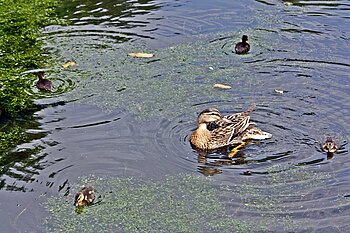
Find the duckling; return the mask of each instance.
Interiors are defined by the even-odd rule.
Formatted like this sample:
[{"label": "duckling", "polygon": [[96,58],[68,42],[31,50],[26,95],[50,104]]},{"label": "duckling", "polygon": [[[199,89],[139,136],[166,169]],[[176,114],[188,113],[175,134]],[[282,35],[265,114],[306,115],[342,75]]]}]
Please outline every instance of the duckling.
[{"label": "duckling", "polygon": [[78,207],[92,204],[95,198],[95,190],[91,187],[83,187],[75,196],[74,206]]},{"label": "duckling", "polygon": [[325,142],[321,144],[322,149],[326,152],[330,154],[331,154],[335,153],[338,149],[338,147],[336,143],[332,138],[328,137]]},{"label": "duckling", "polygon": [[247,35],[243,35],[242,37],[242,41],[236,44],[235,46],[235,50],[236,54],[243,54],[248,53],[248,52],[250,49],[250,44],[246,41],[248,41],[248,37]]},{"label": "duckling", "polygon": [[44,78],[44,72],[42,71],[40,71],[36,73],[37,76],[39,80],[36,83],[36,87],[40,90],[47,91],[51,91],[52,89],[52,82],[49,80]]},{"label": "duckling", "polygon": [[250,114],[253,110],[255,106],[253,104],[247,111],[229,115],[223,117],[219,111],[214,108],[210,108],[203,111],[199,114],[197,122],[198,122],[198,128],[191,134],[190,139],[191,144],[198,149],[205,150],[211,150],[216,149],[230,145],[233,143],[237,143],[234,139],[242,132],[246,130],[250,124]]}]

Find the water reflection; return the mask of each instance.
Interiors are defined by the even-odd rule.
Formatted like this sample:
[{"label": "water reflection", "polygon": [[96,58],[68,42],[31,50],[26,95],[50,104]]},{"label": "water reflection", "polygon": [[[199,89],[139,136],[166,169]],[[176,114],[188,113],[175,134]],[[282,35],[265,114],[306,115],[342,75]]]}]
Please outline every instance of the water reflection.
[{"label": "water reflection", "polygon": [[97,41],[101,38],[106,41],[111,40],[121,43],[138,37],[150,39],[154,38],[148,34],[158,28],[150,23],[158,19],[154,17],[152,12],[159,10],[163,4],[152,1],[100,1],[96,0],[88,2],[82,1],[66,1],[65,7],[61,9],[61,13],[65,18],[70,20],[72,23],[68,30],[64,28],[58,27],[53,30],[50,30],[50,34],[54,33],[55,36],[72,37],[79,36],[90,37],[95,42],[91,44],[104,46]]},{"label": "water reflection", "polygon": [[33,190],[24,185],[34,181],[36,176],[40,174],[40,171],[46,168],[44,160],[46,155],[37,155],[44,147],[35,144],[30,146],[28,144],[24,144],[17,148],[12,152],[7,155],[1,162],[1,184],[0,189],[11,191],[20,191],[25,192]]},{"label": "water reflection", "polygon": [[[266,215],[276,210],[281,218],[288,217],[296,220],[299,232],[321,229],[327,232],[336,223],[345,233],[348,226],[349,206],[342,197],[349,195],[348,119],[350,95],[349,80],[350,67],[348,60],[349,22],[343,19],[348,17],[348,1],[290,1],[292,5],[285,5],[280,1],[214,1],[203,1],[199,4],[191,1],[162,2],[155,1],[72,1],[62,13],[74,24],[69,26],[51,26],[44,30],[49,50],[65,61],[73,59],[80,65],[71,70],[55,69],[49,74],[58,91],[44,96],[33,89],[27,91],[41,99],[36,102],[46,108],[35,114],[40,125],[24,126],[33,136],[32,142],[16,147],[11,161],[2,166],[1,186],[2,202],[15,218],[23,209],[15,208],[17,204],[24,208],[28,200],[32,203],[21,216],[15,227],[36,231],[37,227],[30,223],[33,214],[42,220],[37,205],[43,195],[69,195],[71,185],[78,177],[91,174],[121,177],[128,176],[153,178],[180,173],[198,173],[226,183],[233,191],[227,193],[226,204],[235,215],[265,220]],[[190,147],[188,137],[196,126],[196,115],[207,107],[215,107],[226,113],[238,112],[251,103],[256,103],[258,107],[252,114],[252,120],[265,130],[273,134],[273,138],[267,141],[250,143],[231,160],[221,153],[199,154]],[[319,150],[319,142],[331,134],[343,146],[332,158]],[[239,40],[244,32],[251,38],[252,51],[244,57],[232,54],[233,42]],[[155,59],[145,60],[127,57],[127,53],[150,48],[157,48]],[[228,83],[234,88],[227,90],[212,89],[214,83]],[[27,192],[28,196],[6,190]],[[13,226],[6,225],[6,229],[12,230]],[[186,40],[184,44],[173,43]],[[3,220],[9,217],[0,214]],[[284,90],[280,94],[274,90]],[[276,233],[282,230],[272,229]]]}]

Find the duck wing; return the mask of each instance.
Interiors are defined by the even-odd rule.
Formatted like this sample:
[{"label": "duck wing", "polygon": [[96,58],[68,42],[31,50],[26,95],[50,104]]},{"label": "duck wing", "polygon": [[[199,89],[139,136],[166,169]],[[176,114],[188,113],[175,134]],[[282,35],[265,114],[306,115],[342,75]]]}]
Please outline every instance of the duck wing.
[{"label": "duck wing", "polygon": [[231,122],[230,124],[232,124],[234,129],[231,137],[236,136],[244,131],[249,127],[250,123],[250,115],[253,110],[254,110],[255,106],[254,104],[250,106],[247,111],[233,114],[224,116],[223,118],[224,118]]},{"label": "duck wing", "polygon": [[231,144],[234,144],[239,142],[241,140],[235,140],[237,136],[239,136],[249,125],[250,116],[240,117],[240,121],[239,122],[237,117],[237,121],[230,123],[226,123],[220,127],[211,130],[211,142],[213,146],[213,147],[217,148],[227,146]]},{"label": "duck wing", "polygon": [[[253,105],[250,106],[247,111],[233,114],[227,115],[223,117],[224,118],[207,124],[207,129],[210,131],[212,131],[216,129],[228,126],[231,126],[232,124],[236,125],[236,128],[241,128],[237,125],[235,124],[243,123],[244,127],[246,125],[241,121],[244,121],[248,116],[249,118],[247,119],[249,123],[250,118],[249,116],[254,109],[255,107],[254,103]],[[246,128],[242,129],[244,130],[237,130],[241,132],[245,130]]]},{"label": "duck wing", "polygon": [[231,123],[231,125],[226,125],[222,127],[214,129],[210,132],[211,134],[211,139],[209,143],[211,144],[211,148],[218,148],[226,146],[230,144],[231,142],[230,138],[232,137],[232,133],[234,132],[234,127]]}]

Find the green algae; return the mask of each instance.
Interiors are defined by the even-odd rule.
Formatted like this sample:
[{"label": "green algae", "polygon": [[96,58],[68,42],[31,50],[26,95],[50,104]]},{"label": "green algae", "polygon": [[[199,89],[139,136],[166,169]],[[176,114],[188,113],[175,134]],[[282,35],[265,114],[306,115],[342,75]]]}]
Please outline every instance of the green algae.
[{"label": "green algae", "polygon": [[[79,182],[81,185],[88,184],[94,186],[97,191],[97,198],[94,205],[86,207],[79,213],[76,212],[72,204],[73,194],[60,198],[54,197],[49,199],[45,206],[49,212],[51,217],[46,220],[49,232],[98,232],[102,231],[113,232],[201,232],[205,231],[212,232],[259,232],[257,227],[227,214],[224,204],[220,202],[218,189],[213,187],[209,179],[192,175],[178,175],[176,176],[169,176],[157,181],[143,181],[132,179],[103,178],[93,177],[84,178]],[[73,190],[78,190],[78,185]]]},{"label": "green algae", "polygon": [[168,176],[157,181],[132,178],[116,178],[91,176],[81,178],[77,184],[73,186],[71,190],[77,190],[84,185],[91,185],[96,188],[97,197],[94,204],[80,209],[74,209],[73,204],[74,192],[62,197],[50,197],[44,205],[51,216],[44,222],[49,232],[76,232],[80,231],[89,232],[104,231],[115,232],[264,232],[282,231],[287,232],[294,232],[300,224],[293,214],[294,210],[300,206],[289,205],[290,200],[302,198],[313,187],[318,187],[331,177],[326,173],[317,173],[298,167],[287,168],[275,165],[264,177],[247,177],[247,179],[240,177],[233,178],[232,184],[227,185],[211,178],[194,175],[184,174]]},{"label": "green algae", "polygon": [[[73,36],[51,36],[48,40],[57,51],[62,60],[73,59],[79,64],[78,69],[87,73],[80,81],[80,85],[67,95],[67,99],[78,99],[82,102],[97,106],[105,110],[110,111],[121,108],[134,114],[138,117],[148,119],[156,116],[165,117],[190,113],[194,113],[201,110],[201,105],[221,103],[233,103],[239,110],[253,102],[264,104],[260,97],[263,93],[258,93],[254,87],[266,85],[266,81],[251,70],[262,69],[257,62],[252,62],[263,53],[271,50],[281,44],[281,37],[277,35],[270,36],[270,33],[259,29],[246,28],[245,33],[251,38],[254,46],[250,54],[242,56],[238,56],[232,52],[235,41],[240,40],[242,32],[213,33],[204,35],[193,36],[192,42],[180,44],[169,47],[153,50],[144,45],[116,38],[107,37],[103,34],[87,43],[86,34],[77,32]],[[261,10],[254,15],[252,24],[263,27],[261,28],[276,26],[280,21],[274,13]],[[154,57],[149,59],[129,57],[128,53],[139,52],[154,53]],[[229,84],[233,89],[225,90],[212,88],[215,83]]]},{"label": "green algae", "polygon": [[[103,109],[112,111],[118,108],[123,108],[141,118],[150,118],[155,116],[166,117],[174,115],[174,110],[179,115],[198,111],[198,105],[213,102],[236,102],[239,108],[255,101],[255,93],[252,93],[252,97],[246,97],[247,104],[242,104],[239,100],[243,93],[250,93],[252,85],[257,85],[262,81],[252,77],[247,64],[241,62],[243,58],[234,55],[229,45],[223,50],[221,41],[209,42],[213,35],[200,41],[161,49],[153,51],[141,46],[128,43],[118,44],[109,44],[103,49],[84,43],[85,39],[77,37],[54,38],[52,43],[57,44],[63,57],[73,57],[79,65],[78,69],[90,73],[80,80],[80,85],[66,96],[70,99],[79,99],[83,102],[99,106]],[[155,57],[150,59],[134,58],[127,55],[131,52],[147,52],[154,53]],[[215,83],[224,83],[232,86],[232,90],[224,90],[212,88]],[[83,96],[92,96],[89,98],[80,98]]]}]

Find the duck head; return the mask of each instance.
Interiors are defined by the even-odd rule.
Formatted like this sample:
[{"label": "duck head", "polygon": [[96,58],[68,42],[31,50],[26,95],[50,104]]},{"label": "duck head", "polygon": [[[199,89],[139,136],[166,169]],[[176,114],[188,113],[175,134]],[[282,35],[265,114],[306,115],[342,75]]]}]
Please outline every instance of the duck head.
[{"label": "duck head", "polygon": [[242,42],[245,43],[248,41],[248,36],[247,35],[243,35],[242,38]]}]

